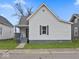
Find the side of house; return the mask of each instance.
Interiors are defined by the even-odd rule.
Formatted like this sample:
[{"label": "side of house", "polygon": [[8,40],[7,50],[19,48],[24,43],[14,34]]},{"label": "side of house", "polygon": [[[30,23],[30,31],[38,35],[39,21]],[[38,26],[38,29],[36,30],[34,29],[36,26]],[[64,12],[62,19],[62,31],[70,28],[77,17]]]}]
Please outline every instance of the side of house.
[{"label": "side of house", "polygon": [[[71,23],[63,21],[60,19],[59,18],[59,17],[54,14],[56,13],[54,13],[44,4],[43,4],[36,10],[37,11],[30,16],[28,17],[25,16],[21,18],[19,24],[16,26],[20,28],[21,37],[26,37],[26,41],[28,42],[29,40],[30,44],[32,42],[37,42],[37,41],[41,43],[42,42],[46,42],[44,41],[48,42],[49,40],[49,42],[54,41],[70,41],[72,39],[71,34]],[[23,40],[22,38],[21,40]]]},{"label": "side of house", "polygon": [[40,42],[45,41],[57,40],[55,41],[59,40],[63,40],[61,41],[65,40],[63,41],[70,40],[71,40],[71,23],[66,22],[62,21],[53,13],[49,10],[45,4],[42,4],[34,14],[33,14],[28,18],[29,22],[29,40],[30,42],[35,41],[42,41]]},{"label": "side of house", "polygon": [[0,40],[7,39],[15,38],[14,37],[14,30],[13,26],[7,19],[2,16],[0,16]]},{"label": "side of house", "polygon": [[72,39],[78,39],[79,37],[79,14],[73,14],[70,20],[70,22],[74,23],[72,24],[72,28],[71,31],[72,29],[72,33],[71,36],[72,34]]}]

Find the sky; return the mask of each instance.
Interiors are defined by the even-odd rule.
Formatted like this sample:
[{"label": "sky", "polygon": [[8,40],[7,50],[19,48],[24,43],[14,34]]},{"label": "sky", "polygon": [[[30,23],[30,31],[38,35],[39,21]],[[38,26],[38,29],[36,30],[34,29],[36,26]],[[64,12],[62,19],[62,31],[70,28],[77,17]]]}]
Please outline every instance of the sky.
[{"label": "sky", "polygon": [[79,14],[79,0],[0,0],[0,15],[5,17],[5,19],[6,17],[8,21],[9,20],[13,25],[17,25],[19,21],[19,18],[16,16],[13,15],[17,12],[16,11],[14,7],[15,3],[21,2],[20,3],[27,8],[29,7],[33,7],[32,11],[35,12],[42,3],[45,3],[51,11],[52,11],[61,19],[65,21],[69,21],[73,13],[74,15],[75,13]]}]

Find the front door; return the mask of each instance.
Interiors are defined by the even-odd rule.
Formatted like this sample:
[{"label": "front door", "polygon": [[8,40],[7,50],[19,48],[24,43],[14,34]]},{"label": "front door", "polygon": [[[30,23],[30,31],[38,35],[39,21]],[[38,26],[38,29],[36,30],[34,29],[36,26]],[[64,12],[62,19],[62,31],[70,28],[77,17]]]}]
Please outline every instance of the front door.
[{"label": "front door", "polygon": [[26,35],[27,43],[29,43],[29,29],[27,27],[26,31]]}]

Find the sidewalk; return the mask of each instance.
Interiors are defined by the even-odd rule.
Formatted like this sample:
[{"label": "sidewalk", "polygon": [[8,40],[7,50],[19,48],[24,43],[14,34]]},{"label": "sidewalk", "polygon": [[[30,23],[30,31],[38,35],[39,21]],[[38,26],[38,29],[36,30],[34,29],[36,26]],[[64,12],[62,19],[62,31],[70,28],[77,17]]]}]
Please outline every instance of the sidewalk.
[{"label": "sidewalk", "polygon": [[45,53],[49,54],[50,53],[75,53],[75,52],[79,53],[79,49],[23,49],[21,50],[17,50],[11,51],[9,52],[13,52],[17,53],[15,52],[20,53],[26,53],[26,54],[30,53],[33,54],[42,53],[46,54]]},{"label": "sidewalk", "polygon": [[[15,49],[15,50],[4,50],[4,51],[3,50],[0,50],[0,51],[3,51],[3,53],[0,52],[0,59],[79,59],[79,49]],[[6,51],[4,52],[4,51]],[[8,52],[7,52],[8,51]]]},{"label": "sidewalk", "polygon": [[79,49],[77,48],[75,49],[21,49],[9,50],[0,50],[0,53],[6,52],[7,51],[9,53],[20,53],[33,54],[44,54],[57,53],[79,53]]},{"label": "sidewalk", "polygon": [[[74,48],[70,49],[72,48],[67,49],[63,48],[65,49],[20,49],[8,50],[0,50],[0,53],[6,52],[11,53],[24,53],[28,54],[29,53],[33,54],[34,52],[34,54],[41,53],[45,53],[43,54],[48,53],[46,54],[51,53],[79,53],[79,48],[72,49]],[[24,44],[20,44],[17,48],[23,48]]]}]

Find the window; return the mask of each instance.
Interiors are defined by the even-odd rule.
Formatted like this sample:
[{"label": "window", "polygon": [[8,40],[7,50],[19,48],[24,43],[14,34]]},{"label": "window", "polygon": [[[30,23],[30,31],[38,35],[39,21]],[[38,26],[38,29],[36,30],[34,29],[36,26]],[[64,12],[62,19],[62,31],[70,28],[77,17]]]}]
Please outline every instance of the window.
[{"label": "window", "polygon": [[47,31],[46,27],[47,26],[42,26],[42,34],[46,34],[46,29]]},{"label": "window", "polygon": [[43,34],[49,35],[48,34],[48,26],[41,26],[40,24],[40,35]]},{"label": "window", "polygon": [[78,20],[78,19],[76,17],[75,22],[76,24]]},{"label": "window", "polygon": [[78,36],[78,27],[75,27],[74,30],[74,36]]},{"label": "window", "polygon": [[2,35],[2,28],[0,28],[0,35]]},{"label": "window", "polygon": [[42,11],[45,12],[44,8]]}]

